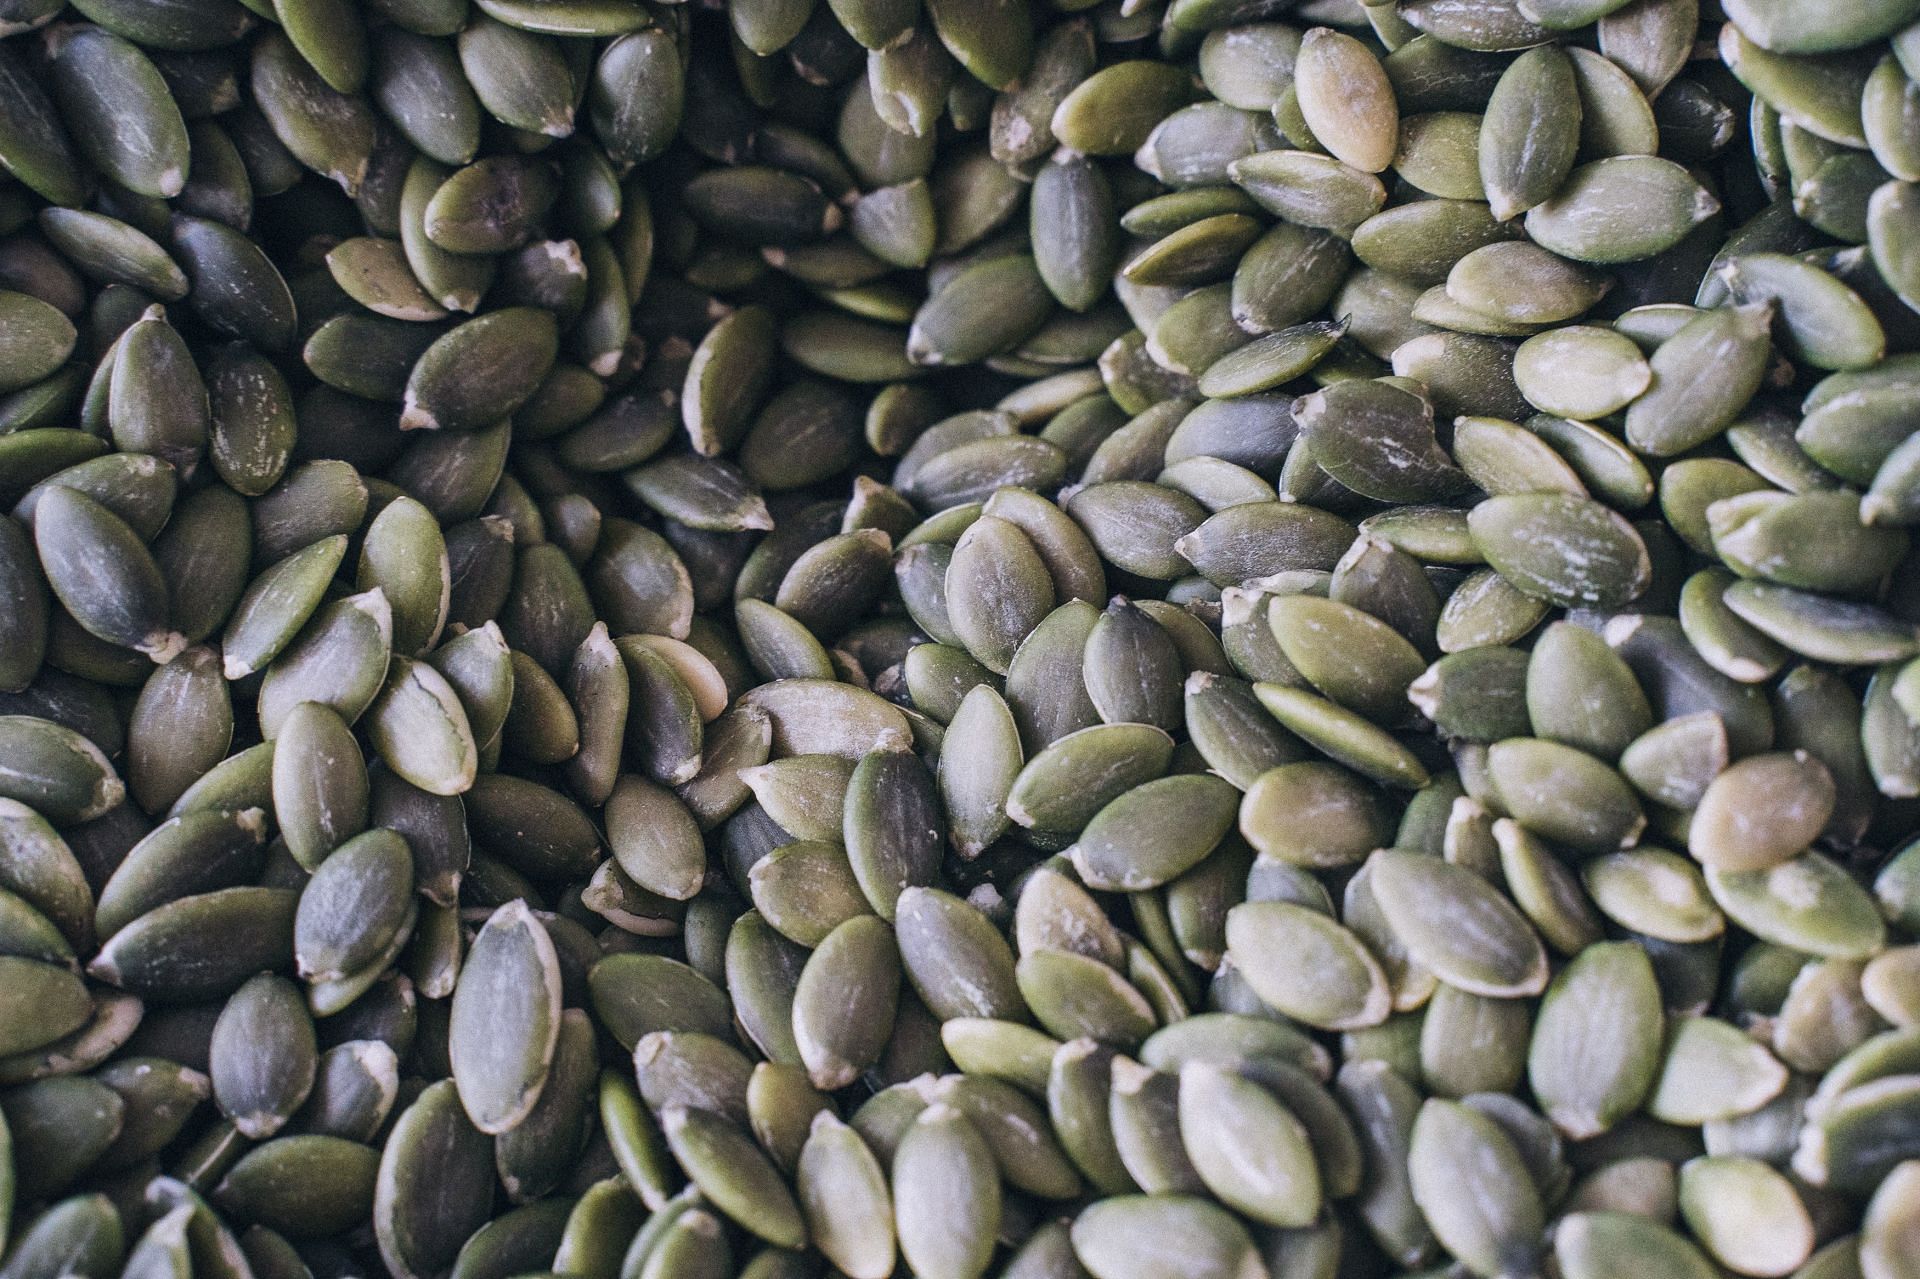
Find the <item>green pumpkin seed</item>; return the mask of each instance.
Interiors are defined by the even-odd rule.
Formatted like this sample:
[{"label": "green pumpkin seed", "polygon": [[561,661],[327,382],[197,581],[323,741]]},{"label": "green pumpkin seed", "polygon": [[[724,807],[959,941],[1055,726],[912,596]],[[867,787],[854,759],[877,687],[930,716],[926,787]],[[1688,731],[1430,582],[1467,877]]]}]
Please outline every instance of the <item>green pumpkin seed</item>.
[{"label": "green pumpkin seed", "polygon": [[560,1022],[558,962],[551,941],[524,905],[516,902],[495,912],[472,945],[455,991],[449,1034],[450,1052],[462,1104],[478,1129],[489,1134],[509,1131],[527,1117],[537,1103],[554,1056]]},{"label": "green pumpkin seed", "polygon": [[892,1196],[881,1166],[856,1132],[828,1113],[815,1118],[802,1150],[797,1171],[798,1194],[814,1244],[852,1279],[882,1279],[893,1270],[895,1255]]},{"label": "green pumpkin seed", "polygon": [[1080,1214],[1071,1226],[1074,1254],[1096,1279],[1118,1279],[1123,1275],[1137,1275],[1141,1279],[1168,1279],[1175,1275],[1192,1275],[1204,1279],[1221,1279],[1246,1273],[1260,1262],[1246,1230],[1233,1215],[1206,1200],[1188,1195],[1151,1196],[1123,1195],[1101,1201]]},{"label": "green pumpkin seed", "polygon": [[1809,851],[1782,863],[1760,870],[1724,871],[1708,867],[1707,886],[1729,918],[1761,937],[1813,953],[1840,958],[1860,958],[1875,952],[1884,942],[1884,924],[1870,908],[1870,898],[1854,881],[1823,855]]},{"label": "green pumpkin seed", "polygon": [[1540,991],[1546,982],[1546,953],[1531,925],[1498,891],[1472,872],[1431,857],[1385,849],[1370,858],[1372,891],[1396,936],[1416,960],[1462,990],[1500,999]]},{"label": "green pumpkin seed", "polygon": [[1651,564],[1643,540],[1622,517],[1590,499],[1568,494],[1513,494],[1486,499],[1469,514],[1469,527],[1475,544],[1502,577],[1526,593],[1565,606],[1619,607],[1644,592],[1651,578]]},{"label": "green pumpkin seed", "polygon": [[[1492,1120],[1461,1104],[1433,1098],[1423,1105],[1413,1127],[1409,1151],[1411,1191],[1443,1245],[1476,1274],[1495,1274],[1515,1256],[1524,1257],[1538,1248],[1537,1236],[1544,1211],[1539,1194],[1512,1142]],[[1470,1204],[1458,1189],[1460,1176],[1492,1193],[1486,1198],[1475,1196]]]},{"label": "green pumpkin seed", "polygon": [[876,917],[858,914],[840,924],[820,942],[802,970],[794,994],[793,1031],[799,1054],[816,1086],[826,1091],[841,1087],[877,1061],[892,1032],[904,947],[897,947],[889,929]]},{"label": "green pumpkin seed", "polygon": [[1619,1274],[1623,1258],[1632,1257],[1635,1268],[1650,1269],[1664,1276],[1702,1278],[1713,1271],[1712,1263],[1687,1239],[1658,1220],[1619,1211],[1584,1211],[1569,1214],[1555,1227],[1554,1258],[1568,1276],[1590,1279]]},{"label": "green pumpkin seed", "polygon": [[[374,1188],[372,1216],[382,1258],[396,1273],[416,1277],[434,1273],[450,1264],[486,1214],[494,1176],[491,1142],[468,1122],[452,1080],[432,1084],[402,1112],[382,1152]],[[424,1169],[437,1164],[439,1176],[423,1177]]]},{"label": "green pumpkin seed", "polygon": [[313,1026],[296,986],[282,978],[262,974],[245,984],[228,999],[213,1030],[211,1079],[215,1101],[243,1134],[257,1140],[273,1136],[302,1104],[314,1086],[318,1063]]},{"label": "green pumpkin seed", "polygon": [[739,1224],[776,1246],[799,1247],[806,1242],[806,1228],[798,1207],[779,1179],[778,1173],[746,1135],[721,1118],[704,1111],[675,1106],[663,1115],[663,1127],[675,1157],[714,1204]]},{"label": "green pumpkin seed", "polygon": [[1645,953],[1632,943],[1602,943],[1583,950],[1554,981],[1543,1001],[1528,1052],[1528,1080],[1557,1128],[1572,1138],[1584,1139],[1605,1131],[1636,1110],[1654,1084],[1662,1026],[1660,992]]},{"label": "green pumpkin seed", "polygon": [[1909,656],[1917,642],[1911,625],[1890,615],[1875,606],[1833,598],[1770,583],[1743,581],[1728,587],[1722,599],[1736,615],[1768,637],[1801,655],[1846,664],[1868,664],[1881,661],[1899,661]]},{"label": "green pumpkin seed", "polygon": [[[1814,1246],[1813,1222],[1787,1178],[1760,1161],[1733,1157],[1707,1157],[1688,1161],[1680,1170],[1679,1205],[1681,1216],[1709,1253],[1725,1264],[1745,1269],[1784,1270],[1806,1260]],[[1760,1230],[1745,1214],[1754,1207],[1762,1210]]]},{"label": "green pumpkin seed", "polygon": [[1050,123],[1053,134],[1066,146],[1088,155],[1129,154],[1141,145],[1154,125],[1191,96],[1187,79],[1165,65],[1146,61],[1116,63],[1086,78],[1060,101]]},{"label": "green pumpkin seed", "polygon": [[915,886],[904,890],[897,899],[895,923],[902,965],[918,996],[942,1020],[958,1017],[979,1017],[1025,1021],[1025,1007],[1016,983],[1012,953],[990,921],[967,903],[939,890]]}]

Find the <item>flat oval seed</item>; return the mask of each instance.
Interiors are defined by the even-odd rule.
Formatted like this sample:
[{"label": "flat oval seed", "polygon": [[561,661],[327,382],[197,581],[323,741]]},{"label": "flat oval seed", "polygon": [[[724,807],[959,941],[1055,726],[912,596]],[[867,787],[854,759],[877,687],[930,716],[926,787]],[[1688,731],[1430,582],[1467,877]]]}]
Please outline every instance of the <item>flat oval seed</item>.
[{"label": "flat oval seed", "polygon": [[956,635],[983,666],[1004,675],[1020,642],[1055,606],[1053,579],[1030,539],[1012,522],[985,516],[972,524],[961,536],[946,574],[948,612]]},{"label": "flat oval seed", "polygon": [[[1228,166],[1228,176],[1266,210],[1301,225],[1342,232],[1348,231],[1381,209],[1387,193],[1378,179],[1336,159],[1306,151],[1269,151],[1242,157]],[[1402,148],[1408,123],[1402,122]]]},{"label": "flat oval seed", "polygon": [[1031,256],[1020,254],[993,259],[966,268],[943,285],[915,312],[907,339],[908,358],[921,365],[962,365],[977,362],[1019,344],[1038,330],[1050,314],[1053,300]]},{"label": "flat oval seed", "polygon": [[1399,114],[1393,88],[1383,68],[1366,46],[1351,37],[1326,28],[1314,28],[1302,40],[1295,66],[1295,81],[1301,113],[1314,138],[1345,163],[1365,172],[1379,173],[1391,164],[1398,146]]},{"label": "flat oval seed", "polygon": [[606,143],[609,159],[624,163],[638,163],[652,158],[667,147],[681,122],[686,96],[685,73],[672,35],[662,27],[627,31],[612,42],[595,62],[589,93],[589,106],[594,126]]},{"label": "flat oval seed", "polygon": [[335,1233],[366,1216],[374,1197],[380,1155],[365,1145],[334,1137],[305,1134],[278,1138],[247,1152],[211,1192],[218,1207],[294,1237],[316,1238]]},{"label": "flat oval seed", "polygon": [[1591,853],[1609,852],[1635,844],[1646,822],[1639,803],[1621,776],[1582,751],[1556,743],[1524,738],[1495,743],[1488,751],[1488,774],[1505,807],[1519,823],[1547,838]]},{"label": "flat oval seed", "polygon": [[1758,1160],[1734,1157],[1704,1157],[1689,1161],[1680,1168],[1679,1209],[1682,1218],[1712,1256],[1738,1273],[1760,1275],[1788,1273],[1807,1259],[1815,1243],[1814,1226],[1807,1209],[1786,1176]]},{"label": "flat oval seed", "polygon": [[262,734],[273,738],[297,705],[311,701],[332,708],[344,721],[356,721],[383,685],[391,657],[391,610],[382,591],[377,589],[340,599],[320,609],[272,663],[260,687],[259,706]]},{"label": "flat oval seed", "polygon": [[[187,179],[189,147],[184,119],[157,68],[135,44],[99,27],[84,26],[65,31],[52,50],[53,90],[61,108],[73,127],[83,154],[117,183],[141,195],[168,198],[179,194]],[[117,107],[108,92],[110,87],[120,94]]]},{"label": "flat oval seed", "polygon": [[210,1074],[215,1102],[242,1133],[258,1141],[277,1132],[303,1103],[315,1084],[318,1059],[313,1025],[297,987],[284,979],[264,974],[249,981],[228,999],[213,1029]]},{"label": "flat oval seed", "polygon": [[1370,858],[1372,891],[1397,937],[1415,959],[1455,987],[1500,999],[1535,993],[1545,988],[1547,969],[1545,949],[1531,925],[1498,891],[1473,872],[1432,857],[1386,849]]},{"label": "flat oval seed", "polygon": [[1662,940],[1681,943],[1712,940],[1724,930],[1725,918],[1711,900],[1699,868],[1678,854],[1645,846],[1629,852],[1608,855],[1583,864],[1581,876],[1598,911],[1623,927]]},{"label": "flat oval seed", "polygon": [[1910,1257],[1920,1232],[1914,1205],[1916,1195],[1914,1170],[1911,1164],[1902,1164],[1894,1169],[1869,1202],[1862,1232],[1861,1263],[1863,1269],[1897,1274],[1903,1258]]},{"label": "flat oval seed", "polygon": [[320,702],[301,702],[292,708],[280,725],[273,758],[273,806],[289,853],[306,869],[317,869],[334,848],[365,829],[368,821],[369,789],[365,764],[349,725],[330,707]]},{"label": "flat oval seed", "polygon": [[893,1271],[896,1239],[892,1228],[893,1200],[880,1164],[858,1134],[829,1113],[816,1116],[802,1150],[796,1172],[797,1192],[814,1245],[851,1279],[885,1279]]},{"label": "flat oval seed", "polygon": [[1237,792],[1227,783],[1205,774],[1163,778],[1134,788],[1103,807],[1086,826],[1070,854],[1083,879],[1092,887],[1136,891],[1166,883],[1200,862],[1233,825],[1238,804]]},{"label": "flat oval seed", "polygon": [[[1413,1127],[1408,1162],[1413,1195],[1443,1245],[1477,1275],[1494,1275],[1537,1252],[1544,1213],[1540,1194],[1512,1142],[1494,1121],[1459,1103],[1433,1099],[1425,1102]],[[1462,1194],[1462,1182],[1472,1187],[1472,1193]]]},{"label": "flat oval seed", "polygon": [[[1656,1220],[1620,1211],[1583,1211],[1569,1214],[1556,1225],[1554,1236],[1554,1258],[1568,1279],[1615,1279],[1628,1273],[1658,1274],[1669,1279],[1704,1279],[1717,1271],[1698,1248],[1674,1230]],[[1631,1271],[1622,1262],[1631,1257]]]},{"label": "flat oval seed", "polygon": [[[1181,1132],[1194,1135],[1187,1141],[1195,1169],[1208,1186],[1229,1205],[1266,1224],[1283,1228],[1301,1228],[1312,1222],[1320,1206],[1322,1189],[1307,1131],[1297,1118],[1259,1085],[1212,1063],[1194,1063],[1180,1071],[1178,1110]],[[1216,1134],[1203,1140],[1199,1134]]]},{"label": "flat oval seed", "polygon": [[1424,666],[1416,648],[1387,624],[1351,605],[1305,595],[1277,596],[1268,607],[1268,622],[1287,659],[1318,688],[1334,700],[1378,722],[1392,723],[1403,716],[1408,687]]},{"label": "flat oval seed", "polygon": [[1345,331],[1339,323],[1321,321],[1294,326],[1263,336],[1209,363],[1200,377],[1199,390],[1209,397],[1233,397],[1266,391],[1305,375],[1330,353]]},{"label": "flat oval seed", "polygon": [[234,887],[179,898],[146,913],[114,934],[88,966],[89,974],[145,998],[160,996],[187,1001],[224,997],[256,972],[284,965],[291,956],[293,923],[297,893],[282,888]]},{"label": "flat oval seed", "polygon": [[1053,115],[1050,128],[1063,145],[1088,155],[1125,155],[1137,149],[1159,121],[1190,98],[1191,88],[1186,76],[1168,65],[1146,61],[1119,62],[1087,77],[1060,102]]},{"label": "flat oval seed", "polygon": [[793,1031],[799,1054],[816,1086],[827,1092],[844,1086],[877,1061],[894,1029],[903,952],[882,920],[864,915],[845,920],[822,940],[802,970],[794,994]]},{"label": "flat oval seed", "polygon": [[1546,45],[1524,53],[1505,69],[1488,100],[1479,135],[1479,168],[1481,181],[1495,218],[1505,222],[1555,195],[1571,172],[1579,145],[1582,115],[1573,62],[1558,46]]},{"label": "flat oval seed", "polygon": [[405,839],[393,831],[375,829],[349,840],[323,862],[303,890],[295,919],[294,949],[297,971],[310,981],[343,980],[385,954],[409,917],[409,897],[414,879],[413,859]]},{"label": "flat oval seed", "polygon": [[843,840],[854,875],[875,912],[891,920],[901,893],[911,887],[934,883],[940,851],[935,784],[924,765],[910,751],[872,751],[857,764],[850,779],[844,809]]},{"label": "flat oval seed", "polygon": [[[441,336],[421,354],[408,377],[400,422],[404,429],[474,430],[506,418],[529,399],[556,359],[557,335],[551,314],[531,307],[513,307],[473,319]],[[474,368],[487,368],[486,377],[473,378]]]},{"label": "flat oval seed", "polygon": [[507,1132],[527,1116],[539,1098],[557,1043],[561,994],[559,962],[551,940],[522,901],[502,907],[491,916],[469,951],[453,998],[449,1031],[449,1053],[462,1104],[477,1128],[488,1133]]},{"label": "flat oval seed", "polygon": [[1233,908],[1227,916],[1228,953],[1259,996],[1287,1015],[1322,1029],[1345,1030],[1379,1024],[1392,1008],[1385,972],[1357,936],[1317,911],[1284,902],[1249,902]]},{"label": "flat oval seed", "polygon": [[1144,995],[1111,967],[1097,959],[1064,950],[1040,949],[1023,955],[1015,971],[1022,995],[1046,1031],[1062,1039],[1087,1039],[1124,1046],[1136,1045],[1155,1027],[1154,1011]]},{"label": "flat oval seed", "polygon": [[[147,912],[191,892],[227,887],[252,877],[260,868],[266,831],[263,812],[255,806],[235,810],[220,808],[195,809],[163,822],[134,844],[99,892],[91,923],[99,936],[109,936]],[[49,916],[67,923],[70,909],[57,909],[60,903],[41,897],[39,904]],[[13,889],[24,894],[29,887],[24,864],[11,875]],[[14,821],[9,822],[14,840],[27,833]]]},{"label": "flat oval seed", "polygon": [[943,751],[936,776],[949,824],[949,839],[959,856],[969,859],[977,857],[1006,830],[1010,821],[1007,811],[1008,797],[1024,761],[1017,726],[1004,699],[989,685],[978,685],[965,696],[949,727],[956,744],[964,742],[971,744],[960,751]]},{"label": "flat oval seed", "polygon": [[1352,773],[1324,760],[1283,763],[1256,776],[1239,805],[1239,829],[1250,845],[1263,854],[1314,870],[1356,864],[1374,849],[1390,842],[1389,814],[1380,794]]},{"label": "flat oval seed", "polygon": [[1578,420],[1598,419],[1627,406],[1650,384],[1652,372],[1636,346],[1626,337],[1605,329],[1587,326],[1572,326],[1528,338],[1515,353],[1514,380],[1531,403],[1544,412]]},{"label": "flat oval seed", "polygon": [[1715,900],[1731,919],[1759,937],[1811,953],[1836,958],[1864,958],[1884,945],[1885,929],[1866,891],[1832,861],[1810,850],[1784,863],[1753,871],[1723,871],[1708,867],[1707,882]]},{"label": "flat oval seed", "polygon": [[1528,1049],[1527,1065],[1529,1084],[1556,1128],[1574,1140],[1585,1140],[1606,1131],[1637,1109],[1652,1087],[1658,1065],[1662,1023],[1660,991],[1644,951],[1633,942],[1600,943],[1583,950],[1556,978],[1544,997]]},{"label": "flat oval seed", "polygon": [[1680,166],[1654,156],[1609,156],[1576,168],[1551,198],[1526,212],[1525,231],[1540,246],[1572,260],[1598,264],[1613,264],[1643,260],[1670,248],[1718,210],[1718,202]]},{"label": "flat oval seed", "polygon": [[401,1114],[382,1151],[374,1189],[372,1217],[382,1259],[398,1275],[419,1279],[443,1272],[487,1216],[495,1174],[491,1142],[468,1122],[452,1079],[432,1084]]},{"label": "flat oval seed", "polygon": [[0,976],[7,978],[3,1009],[7,1014],[5,1035],[0,1036],[0,1049],[9,1055],[37,1050],[84,1026],[92,1009],[83,983],[67,968],[6,954],[0,957]]},{"label": "flat oval seed", "polygon": [[938,1101],[919,1114],[902,1139],[893,1162],[892,1181],[901,1253],[914,1271],[931,1279],[976,1279],[986,1271],[993,1252],[1001,1214],[1001,1186],[991,1149],[962,1112]]},{"label": "flat oval seed", "polygon": [[1902,661],[1913,655],[1920,644],[1912,625],[1874,606],[1764,582],[1740,581],[1727,588],[1722,597],[1728,608],[1761,633],[1800,655],[1834,663],[1856,665]]},{"label": "flat oval seed", "polygon": [[986,917],[965,901],[934,888],[912,887],[902,892],[897,901],[895,922],[901,960],[906,974],[923,1003],[944,1022],[955,1017],[990,1018],[1013,1021],[1027,1021],[1025,1005],[1017,986],[1014,957],[1004,938]]},{"label": "flat oval seed", "polygon": [[1743,304],[1771,302],[1794,357],[1817,368],[1858,368],[1876,364],[1885,353],[1885,336],[1879,321],[1854,291],[1817,267],[1785,254],[1753,253],[1735,257],[1722,272],[1734,301]]},{"label": "flat oval seed", "polygon": [[837,925],[869,910],[844,852],[836,845],[822,841],[803,841],[778,848],[756,863],[749,875],[749,891],[760,913],[783,935],[803,946],[817,946]]},{"label": "flat oval seed", "polygon": [[56,596],[80,625],[98,638],[146,653],[163,665],[185,648],[184,637],[167,629],[167,587],[151,554],[121,519],[77,490],[51,485],[35,507],[34,532],[43,571]]},{"label": "flat oval seed", "polygon": [[1343,707],[1300,689],[1263,682],[1254,684],[1254,693],[1266,710],[1286,729],[1345,766],[1381,785],[1417,790],[1430,780],[1430,775],[1418,758],[1391,734]]},{"label": "flat oval seed", "polygon": [[1343,485],[1358,493],[1384,501],[1418,502],[1445,498],[1463,490],[1468,481],[1439,447],[1434,435],[1432,406],[1419,395],[1381,381],[1350,380],[1337,383],[1297,401],[1295,414],[1318,464]]},{"label": "flat oval seed", "polygon": [[325,589],[343,559],[348,540],[344,534],[323,538],[277,562],[250,583],[235,605],[222,638],[223,667],[229,680],[238,679],[264,668],[291,641],[319,605]]},{"label": "flat oval seed", "polygon": [[1486,499],[1469,513],[1469,527],[1475,544],[1501,576],[1527,593],[1567,607],[1617,607],[1638,597],[1651,581],[1651,560],[1642,538],[1622,517],[1593,500],[1568,494],[1513,494]]},{"label": "flat oval seed", "polygon": [[1809,845],[1825,826],[1834,808],[1835,788],[1827,767],[1804,752],[1762,754],[1741,760],[1713,780],[1702,797],[1689,829],[1688,850],[1706,866],[1732,871],[1760,871],[1789,860]]},{"label": "flat oval seed", "polygon": [[376,313],[400,320],[429,321],[444,318],[448,311],[432,298],[414,277],[398,241],[372,237],[357,237],[343,242],[328,253],[327,264],[336,282],[353,298]]},{"label": "flat oval seed", "polygon": [[1245,1227],[1232,1214],[1208,1200],[1188,1195],[1121,1195],[1095,1202],[1074,1219],[1071,1237],[1075,1255],[1096,1279],[1238,1279],[1264,1269]]},{"label": "flat oval seed", "polygon": [[673,1154],[701,1190],[736,1223],[778,1247],[800,1248],[806,1244],[806,1227],[799,1208],[777,1172],[751,1139],[723,1118],[701,1110],[673,1106],[662,1117],[662,1125]]},{"label": "flat oval seed", "polygon": [[1854,2],[1839,5],[1816,22],[1779,0],[1737,0],[1728,13],[1744,35],[1768,50],[1784,53],[1814,53],[1853,48],[1892,33],[1901,24],[1903,9],[1901,5]]},{"label": "flat oval seed", "polygon": [[1057,740],[1028,760],[1015,779],[1005,804],[1009,816],[1019,825],[1044,832],[1077,833],[1107,802],[1163,773],[1172,754],[1173,741],[1160,729],[1144,724],[1118,723],[1089,727]]},{"label": "flat oval seed", "polygon": [[772,725],[774,751],[782,753],[825,753],[857,758],[874,749],[898,749],[911,739],[910,727],[898,709],[867,690],[822,679],[789,678],[762,685],[745,694],[740,703],[766,712]]}]

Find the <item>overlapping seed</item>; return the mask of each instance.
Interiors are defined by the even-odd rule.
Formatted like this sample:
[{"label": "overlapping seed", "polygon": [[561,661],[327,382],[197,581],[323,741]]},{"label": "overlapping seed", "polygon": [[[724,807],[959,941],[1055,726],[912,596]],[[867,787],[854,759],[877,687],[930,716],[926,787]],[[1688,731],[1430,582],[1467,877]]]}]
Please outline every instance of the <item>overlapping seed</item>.
[{"label": "overlapping seed", "polygon": [[1920,1274],[1920,434],[1920,8],[1911,0],[1103,0],[746,0],[700,5],[611,0],[12,0],[0,27],[0,1279],[67,1275],[951,1279],[1528,1279],[1911,1279]]}]

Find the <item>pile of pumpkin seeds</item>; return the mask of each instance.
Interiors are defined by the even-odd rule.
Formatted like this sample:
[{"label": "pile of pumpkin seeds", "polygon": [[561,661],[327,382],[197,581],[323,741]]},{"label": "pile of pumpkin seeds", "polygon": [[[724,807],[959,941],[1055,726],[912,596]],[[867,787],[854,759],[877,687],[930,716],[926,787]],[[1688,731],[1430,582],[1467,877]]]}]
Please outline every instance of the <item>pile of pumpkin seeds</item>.
[{"label": "pile of pumpkin seeds", "polygon": [[1534,1279],[1913,1279],[1920,1274],[1920,554],[1920,0],[730,0],[0,0],[0,1279],[732,1279]]}]

